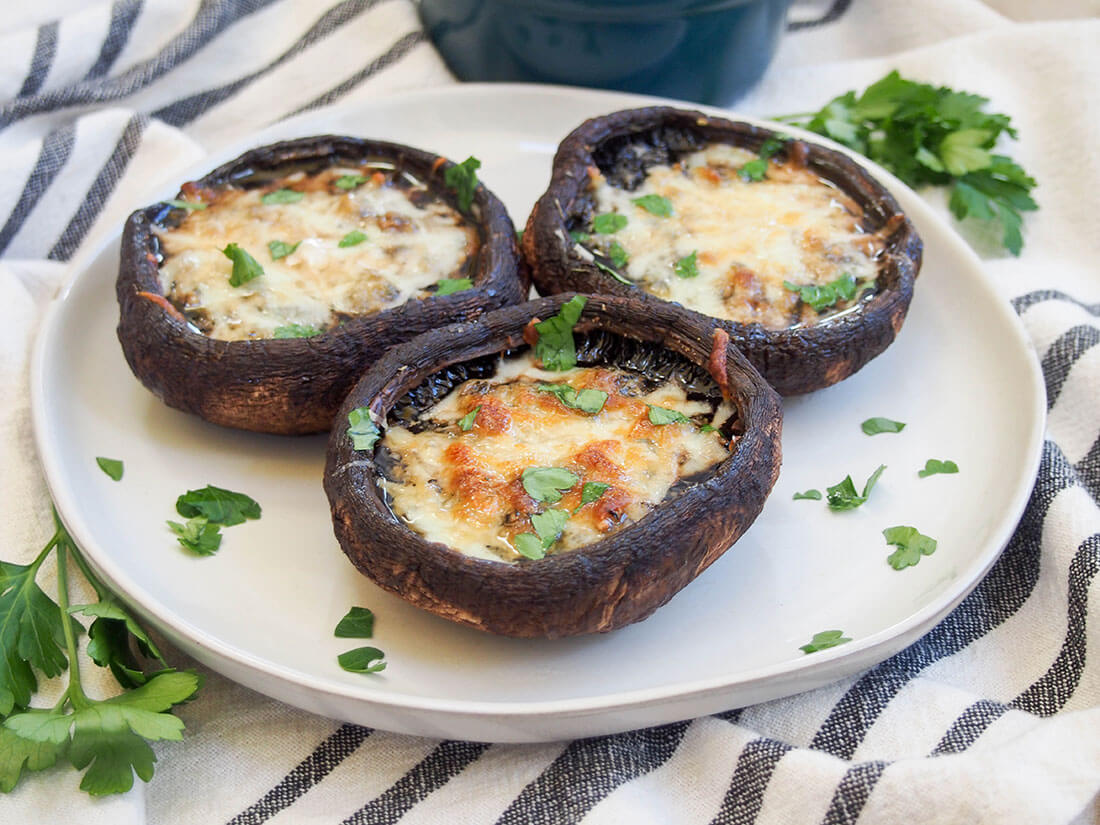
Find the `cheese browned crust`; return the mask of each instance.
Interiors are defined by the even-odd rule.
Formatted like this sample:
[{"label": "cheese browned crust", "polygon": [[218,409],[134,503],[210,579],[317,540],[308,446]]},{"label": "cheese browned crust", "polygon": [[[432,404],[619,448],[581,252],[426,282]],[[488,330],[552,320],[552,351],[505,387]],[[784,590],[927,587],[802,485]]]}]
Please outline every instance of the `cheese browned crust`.
[{"label": "cheese browned crust", "polygon": [[[647,392],[638,375],[615,368],[584,367],[562,372],[543,371],[527,355],[503,361],[492,379],[466,381],[421,416],[419,427],[389,426],[380,445],[393,457],[393,470],[381,482],[394,513],[420,534],[478,558],[517,561],[516,535],[533,532],[531,515],[553,509],[569,514],[560,537],[545,552],[556,553],[587,545],[640,518],[665,497],[676,482],[700,475],[729,456],[728,438],[719,431],[729,413],[729,405],[688,399],[680,385],[669,381]],[[555,503],[538,502],[525,491],[522,478],[525,468],[567,468],[579,480]],[[577,390],[596,389],[609,394],[600,411],[592,414],[568,407],[553,393],[539,387],[565,384]],[[654,425],[649,418],[650,406],[678,411],[691,421]],[[596,500],[582,504],[583,486],[591,481],[609,486]],[[476,410],[468,430],[463,430],[459,421]]]},{"label": "cheese browned crust", "polygon": [[[587,245],[612,259],[611,246],[617,242],[630,259],[618,270],[629,280],[654,295],[714,317],[776,329],[810,324],[855,305],[863,292],[873,290],[882,252],[882,239],[860,227],[861,209],[836,187],[798,164],[768,162],[766,177],[760,181],[745,180],[738,170],[758,156],[749,150],[723,143],[683,156],[676,164],[649,166],[644,181],[631,192],[611,185],[594,166],[588,170],[596,214],[615,213],[627,217],[627,225],[612,234],[592,234]],[[824,286],[846,274],[855,280],[856,293],[853,301],[841,301],[821,314],[800,300],[798,292],[783,285]],[[649,194],[669,199],[673,213],[666,217],[655,215],[633,201]],[[698,275],[684,277],[676,273],[676,262],[693,255]]]},{"label": "cheese browned crust", "polygon": [[[184,188],[184,195],[207,206],[187,213],[176,225],[155,227],[161,250],[160,280],[165,295],[203,334],[223,340],[275,337],[280,327],[295,327],[324,331],[344,316],[372,313],[432,294],[425,289],[444,278],[465,277],[464,266],[478,250],[478,233],[459,212],[429,194],[420,183],[386,164],[347,168],[330,168],[314,174],[297,172],[258,188]],[[264,274],[237,287],[228,283],[233,264],[222,251],[232,242],[247,252],[262,266]],[[303,195],[291,203],[263,203],[263,195],[287,188]],[[278,259],[267,246],[274,240],[297,248]],[[336,181],[353,177],[358,182],[344,189]]]}]

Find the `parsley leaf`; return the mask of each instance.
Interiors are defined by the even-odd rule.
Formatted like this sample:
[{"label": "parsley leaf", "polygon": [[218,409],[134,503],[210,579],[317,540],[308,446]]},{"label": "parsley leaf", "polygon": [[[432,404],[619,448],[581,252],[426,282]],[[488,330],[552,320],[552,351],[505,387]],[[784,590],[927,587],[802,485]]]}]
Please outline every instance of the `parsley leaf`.
[{"label": "parsley leaf", "polygon": [[348,612],[338,623],[334,631],[334,636],[342,638],[372,638],[373,632],[374,614],[369,609],[353,605]]},{"label": "parsley leaf", "polygon": [[450,295],[458,292],[470,289],[473,284],[472,279],[468,278],[450,279],[452,278],[444,278],[437,282],[435,294],[438,296]]},{"label": "parsley leaf", "polygon": [[204,488],[188,491],[177,498],[176,509],[181,516],[190,519],[204,516],[210,523],[226,526],[231,526],[243,523],[248,519],[259,519],[261,515],[261,507],[255,500],[245,494],[210,485]]},{"label": "parsley leaf", "polygon": [[96,463],[103,472],[116,482],[122,479],[124,471],[124,466],[121,460],[114,459],[103,457],[96,457]]},{"label": "parsley leaf", "polygon": [[362,451],[371,450],[381,435],[371,416],[369,408],[365,407],[360,407],[352,410],[348,415],[349,425],[347,432],[353,442],[353,449]]},{"label": "parsley leaf", "polygon": [[338,655],[337,660],[341,668],[348,672],[369,674],[380,672],[386,668],[385,655],[382,651],[374,647],[365,646],[344,652]]},{"label": "parsley leaf", "polygon": [[250,254],[235,243],[229,243],[222,251],[224,255],[232,261],[232,268],[229,282],[231,286],[238,287],[264,274],[263,268]]},{"label": "parsley leaf", "polygon": [[344,175],[335,180],[335,187],[346,191],[354,189],[366,182],[368,178],[360,174],[353,174],[349,175]]},{"label": "parsley leaf", "polygon": [[568,384],[561,383],[557,384],[540,384],[537,388],[539,392],[553,393],[567,407],[591,414],[596,414],[602,409],[608,398],[608,394],[604,391],[593,389],[584,389],[578,390]]},{"label": "parsley leaf", "polygon": [[207,209],[208,204],[200,201],[191,201],[179,199],[171,199],[163,202],[175,208],[184,209],[190,211]]},{"label": "parsley leaf", "polygon": [[367,240],[367,235],[363,232],[359,230],[353,230],[345,235],[338,243],[338,248],[346,248],[355,246]]},{"label": "parsley leaf", "polygon": [[612,485],[601,482],[586,482],[583,486],[580,507],[598,500]]},{"label": "parsley leaf", "polygon": [[857,494],[854,484],[850,475],[845,478],[842,482],[827,488],[827,502],[830,510],[839,511],[854,509],[867,501],[871,491],[887,465],[880,465],[871,475],[864,486],[862,494]]},{"label": "parsley leaf", "polygon": [[691,423],[689,418],[679,411],[657,406],[647,405],[648,409],[648,418],[651,423],[659,426],[674,423]]},{"label": "parsley leaf", "polygon": [[460,418],[458,424],[460,429],[465,432],[471,430],[474,425],[477,415],[482,408],[482,404],[478,406]]},{"label": "parsley leaf", "polygon": [[[785,280],[782,285],[790,291],[798,292],[801,300],[818,312],[834,306],[840,301],[851,301],[857,294],[857,284],[854,278],[849,273],[844,273],[836,279],[823,285],[798,285]],[[869,289],[872,284],[866,284],[862,289]]]},{"label": "parsley leaf", "polygon": [[593,259],[593,261],[597,267],[597,268],[605,272],[621,283],[633,286],[633,282],[626,278],[619,272],[615,269],[605,264],[597,257]]},{"label": "parsley leaf", "polygon": [[211,523],[206,517],[198,516],[190,519],[184,524],[169,520],[167,524],[177,536],[179,544],[198,555],[213,555],[219,549],[222,538],[219,524]]},{"label": "parsley leaf", "polygon": [[590,235],[584,231],[573,230],[568,233],[570,237],[575,243],[584,244],[590,240]]},{"label": "parsley leaf", "polygon": [[677,260],[674,266],[674,271],[677,276],[681,278],[693,278],[698,276],[697,259],[697,251],[693,251],[690,255],[681,258]]},{"label": "parsley leaf", "polygon": [[1017,256],[1022,248],[1021,213],[1039,208],[1029,193],[1037,183],[1018,165],[1008,157],[991,152],[1001,135],[1017,137],[1008,115],[983,111],[988,99],[981,96],[908,80],[895,71],[868,87],[861,96],[851,91],[831,100],[819,112],[780,118],[829,137],[874,160],[915,188],[926,185],[951,186],[949,205],[956,218],[999,222],[1002,232],[1002,243],[1008,251]]},{"label": "parsley leaf", "polygon": [[812,488],[804,492],[795,492],[793,496],[793,500],[822,500],[822,493],[818,490]]},{"label": "parsley leaf", "polygon": [[514,544],[517,553],[527,558],[535,560],[543,558],[546,550],[541,540],[534,533],[519,533],[514,538]]},{"label": "parsley leaf", "polygon": [[608,251],[608,256],[616,268],[621,268],[627,264],[629,260],[629,255],[618,241],[613,241],[610,245]]},{"label": "parsley leaf", "polygon": [[552,504],[557,502],[562,498],[563,492],[573,487],[580,479],[568,469],[556,467],[526,468],[522,474],[522,484],[527,493],[535,500]]},{"label": "parsley leaf", "polygon": [[948,460],[941,461],[936,459],[928,459],[924,469],[918,471],[918,476],[924,478],[936,474],[949,474],[958,473],[959,469],[957,465],[954,461]]},{"label": "parsley leaf", "polygon": [[919,532],[915,527],[907,526],[897,526],[884,529],[883,534],[888,545],[895,545],[898,549],[887,558],[888,563],[896,570],[900,570],[918,563],[922,555],[930,555],[936,550],[937,544],[936,540]]},{"label": "parsley leaf", "polygon": [[531,521],[536,533],[543,544],[544,548],[548,548],[558,539],[570,516],[566,510],[550,509],[540,513],[536,513],[531,516]]},{"label": "parsley leaf", "polygon": [[757,152],[758,157],[742,165],[738,171],[739,177],[748,182],[760,182],[766,177],[769,159],[781,149],[789,139],[784,137],[773,137],[765,140]]},{"label": "parsley leaf", "polygon": [[264,194],[261,198],[262,203],[266,205],[275,205],[296,203],[304,198],[304,193],[291,189],[283,188]]},{"label": "parsley leaf", "polygon": [[571,369],[576,363],[576,352],[573,337],[573,329],[580,317],[587,300],[584,295],[576,295],[561,306],[558,314],[534,326],[539,335],[535,348],[536,357],[541,361],[544,368],[548,370],[561,371]]},{"label": "parsley leaf", "polygon": [[308,325],[292,324],[276,327],[273,333],[273,339],[280,339],[305,338],[316,336],[322,334],[323,330]]},{"label": "parsley leaf", "polygon": [[461,163],[449,167],[444,174],[444,182],[447,187],[455,191],[460,211],[469,212],[478,183],[476,171],[481,165],[479,160],[471,156]]},{"label": "parsley leaf", "polygon": [[895,421],[884,417],[872,417],[862,422],[861,427],[862,431],[868,435],[873,435],[883,433],[900,433],[906,425],[904,422]]},{"label": "parsley leaf", "polygon": [[815,633],[811,641],[807,644],[798,648],[807,654],[831,648],[852,641],[852,639],[843,636],[843,631],[839,630],[828,630]]},{"label": "parsley leaf", "polygon": [[628,222],[628,218],[624,215],[617,213],[605,213],[596,215],[593,219],[592,224],[593,233],[602,234],[612,234],[617,232],[626,226]]},{"label": "parsley leaf", "polygon": [[673,213],[673,209],[671,201],[666,197],[661,196],[654,194],[648,194],[631,200],[631,202],[637,206],[642,208],[651,214],[658,217],[670,217]]},{"label": "parsley leaf", "polygon": [[299,246],[301,241],[290,244],[280,240],[273,240],[268,242],[267,246],[272,260],[279,260],[293,253]]}]

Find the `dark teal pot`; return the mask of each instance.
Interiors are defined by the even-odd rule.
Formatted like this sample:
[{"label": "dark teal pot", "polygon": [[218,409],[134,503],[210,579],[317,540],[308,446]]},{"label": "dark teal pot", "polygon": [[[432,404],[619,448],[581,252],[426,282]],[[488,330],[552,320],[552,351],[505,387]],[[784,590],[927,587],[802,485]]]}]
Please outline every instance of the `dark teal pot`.
[{"label": "dark teal pot", "polygon": [[426,30],[452,71],[462,80],[540,82],[638,92],[719,105],[727,105],[743,93],[762,75],[770,60],[784,26],[789,0],[605,0],[599,3],[582,0],[420,0],[420,15]]}]

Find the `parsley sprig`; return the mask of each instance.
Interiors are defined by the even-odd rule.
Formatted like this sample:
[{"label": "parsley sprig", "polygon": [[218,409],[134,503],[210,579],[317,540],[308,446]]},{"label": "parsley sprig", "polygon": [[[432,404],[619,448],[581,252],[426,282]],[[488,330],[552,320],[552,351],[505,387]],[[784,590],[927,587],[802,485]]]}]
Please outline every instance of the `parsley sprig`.
[{"label": "parsley sprig", "polygon": [[[55,513],[55,534],[29,566],[0,562],[0,742],[0,791],[11,792],[25,772],[43,770],[66,756],[75,769],[85,771],[79,787],[95,796],[126,792],[132,788],[134,774],[147,782],[153,776],[155,756],[148,741],[182,739],[183,722],[170,712],[173,707],[192,698],[201,684],[197,673],[169,668],[150,637],[94,576]],[[85,628],[73,618],[74,613],[94,618],[88,629],[88,656],[98,665],[109,669],[124,692],[103,700],[90,698],[83,688],[77,638]],[[32,708],[29,703],[38,689],[37,673],[53,678],[67,671],[67,687],[52,708]],[[74,562],[96,593],[97,601],[86,605],[69,604],[69,561]],[[56,603],[37,585],[36,578],[51,553],[55,555],[58,591]]]},{"label": "parsley sprig", "polygon": [[1003,245],[1014,255],[1019,255],[1023,245],[1021,213],[1039,208],[1030,194],[1037,182],[1010,158],[992,151],[1002,134],[1017,138],[1009,116],[983,110],[989,99],[978,95],[908,80],[893,71],[858,95],[852,90],[835,98],[818,112],[777,118],[831,138],[879,163],[910,186],[938,185],[951,187],[949,206],[956,219],[972,218],[1000,223]]}]

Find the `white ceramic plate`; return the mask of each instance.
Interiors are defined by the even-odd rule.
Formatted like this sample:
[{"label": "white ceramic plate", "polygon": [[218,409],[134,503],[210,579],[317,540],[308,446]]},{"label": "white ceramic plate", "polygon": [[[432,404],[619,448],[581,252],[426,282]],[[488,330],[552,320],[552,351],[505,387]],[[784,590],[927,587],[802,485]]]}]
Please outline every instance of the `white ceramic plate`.
[{"label": "white ceramic plate", "polygon": [[[782,474],[760,518],[734,548],[648,620],[608,635],[553,641],[500,639],[448,623],[377,589],[346,561],[334,538],[321,481],[325,438],[290,439],[233,432],[164,407],[131,376],[115,338],[117,237],[72,279],[46,319],[33,370],[34,419],[39,452],[60,514],[97,569],[153,624],[195,658],[243,684],[316,713],[405,733],[494,741],[536,741],[606,733],[706,714],[806,690],[869,667],[919,638],[964,597],[997,558],[1023,510],[1037,468],[1045,408],[1037,361],[1013,312],[987,280],[972,252],[909,190],[882,174],[925,238],[925,261],[909,317],[896,344],[854,377],[827,390],[786,402]],[[520,226],[546,183],[555,145],[573,126],[590,116],[653,101],[632,96],[546,87],[465,85],[339,107],[292,120],[208,159],[147,199],[174,196],[176,186],[248,148],[279,138],[341,132],[405,142],[460,159],[472,154],[483,160],[482,178],[504,201]],[[263,519],[228,529],[218,555],[199,559],[183,552],[166,526],[178,494],[209,483],[248,493],[263,505]],[[361,643],[333,638],[333,627],[351,605],[367,606],[377,613],[375,644],[386,652],[388,668],[376,677],[345,673],[336,664],[337,653]],[[851,474],[859,486],[881,462],[888,467],[868,503],[853,512],[833,513],[821,502],[791,500],[794,491],[826,487]],[[911,524],[940,542],[935,554],[900,573],[889,567],[882,529]],[[807,656],[798,647],[824,629],[842,629],[852,643]],[[872,415],[907,421],[904,432],[867,437],[859,424]],[[953,459],[962,472],[918,479],[927,458]],[[125,460],[125,478],[117,484],[96,468],[96,455]]]}]

